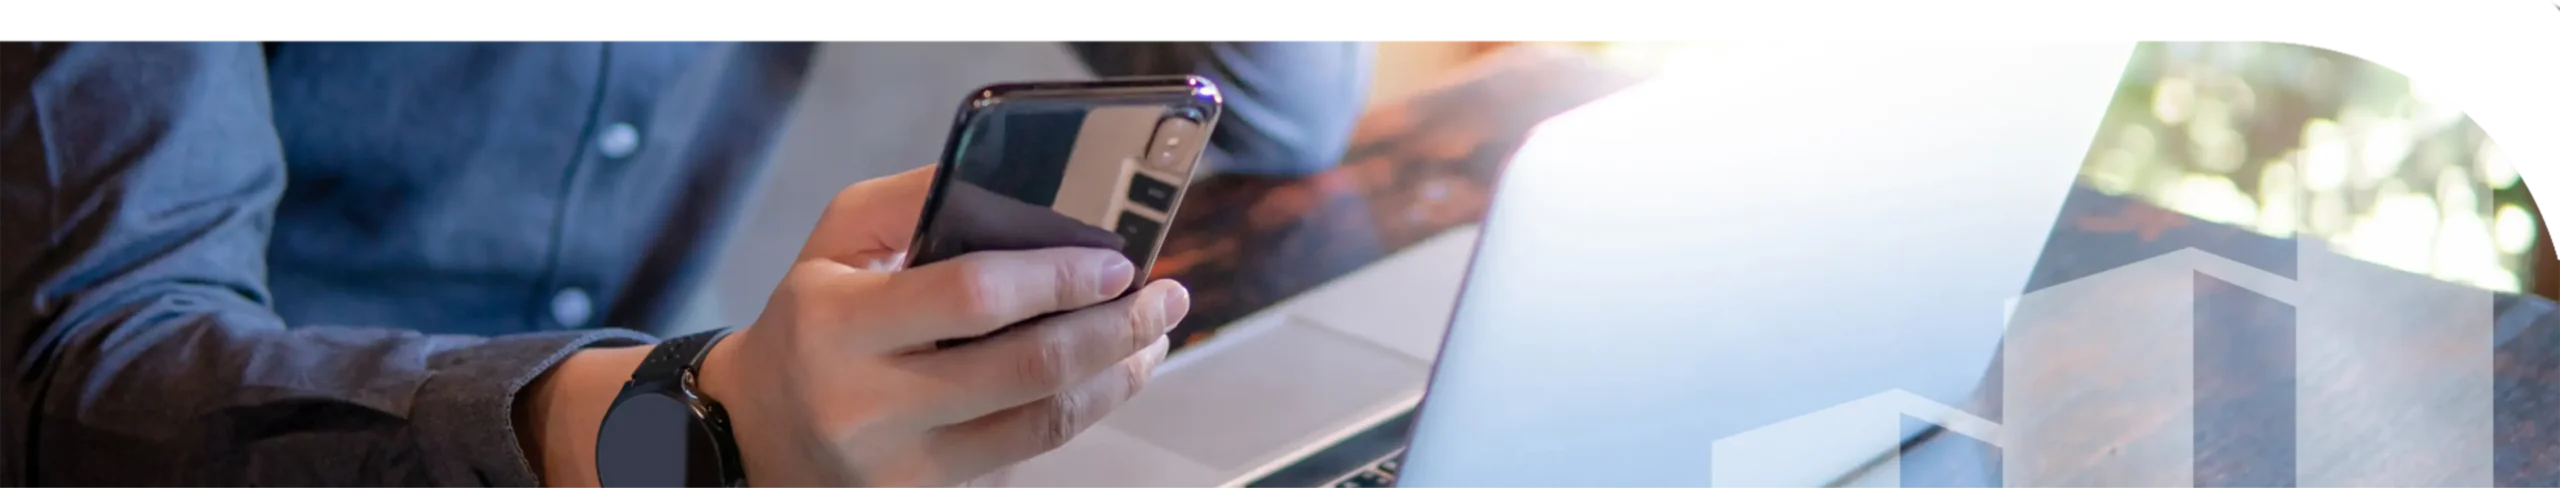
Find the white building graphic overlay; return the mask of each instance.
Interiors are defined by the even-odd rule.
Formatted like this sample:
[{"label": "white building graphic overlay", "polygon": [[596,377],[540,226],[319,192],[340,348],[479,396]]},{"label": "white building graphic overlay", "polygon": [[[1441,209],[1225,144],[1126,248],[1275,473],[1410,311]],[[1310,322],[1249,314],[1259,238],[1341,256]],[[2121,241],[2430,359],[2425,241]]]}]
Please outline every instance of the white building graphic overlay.
[{"label": "white building graphic overlay", "polygon": [[[2494,485],[2494,318],[2491,292],[2432,280],[2334,254],[2312,239],[2297,244],[2298,281],[2191,247],[2046,288],[2010,301],[2003,353],[2001,423],[1907,392],[1890,390],[1721,439],[1714,444],[1712,483],[1720,487],[1810,487],[1848,477],[1854,486],[1902,487],[1897,449],[1905,415],[1998,447],[2003,485],[2149,488],[2192,487],[2196,479],[2196,276],[2207,276],[2294,307],[2294,486],[2486,487]],[[2106,371],[2102,378],[2055,378],[2066,371]]]}]

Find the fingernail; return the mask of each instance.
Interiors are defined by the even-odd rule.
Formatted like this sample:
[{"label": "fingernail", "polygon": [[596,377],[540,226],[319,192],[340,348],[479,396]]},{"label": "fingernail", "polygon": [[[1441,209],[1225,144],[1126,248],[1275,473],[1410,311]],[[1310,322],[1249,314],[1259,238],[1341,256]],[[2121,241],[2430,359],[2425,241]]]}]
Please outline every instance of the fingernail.
[{"label": "fingernail", "polygon": [[1097,257],[1093,265],[1099,268],[1099,272],[1094,274],[1097,296],[1106,299],[1120,295],[1127,290],[1135,278],[1134,265],[1124,257],[1116,253],[1109,253]]},{"label": "fingernail", "polygon": [[1175,326],[1187,314],[1190,298],[1186,287],[1176,283],[1168,287],[1159,300],[1164,326],[1168,330]]}]

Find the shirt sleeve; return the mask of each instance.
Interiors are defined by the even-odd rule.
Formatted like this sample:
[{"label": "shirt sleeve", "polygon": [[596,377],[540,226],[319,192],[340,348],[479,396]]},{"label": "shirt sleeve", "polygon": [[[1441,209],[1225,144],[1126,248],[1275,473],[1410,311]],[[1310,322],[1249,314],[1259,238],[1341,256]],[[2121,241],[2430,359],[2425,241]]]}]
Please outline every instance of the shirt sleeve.
[{"label": "shirt sleeve", "polygon": [[515,392],[572,351],[584,346],[646,343],[647,336],[621,330],[492,337],[431,336],[386,328],[287,327],[270,308],[264,257],[286,169],[271,118],[262,52],[253,44],[0,44],[0,290],[0,331],[6,334],[0,357],[14,369],[0,388],[0,480],[14,486],[106,485],[127,486],[538,485],[511,429]]},{"label": "shirt sleeve", "polygon": [[1212,137],[1212,165],[1223,171],[1256,174],[1301,175],[1332,168],[1347,149],[1369,89],[1375,47],[1370,43],[1342,42],[1143,43],[1113,42],[1105,43],[1070,43],[1077,56],[1100,77],[1194,74],[1219,82],[1227,109]]}]

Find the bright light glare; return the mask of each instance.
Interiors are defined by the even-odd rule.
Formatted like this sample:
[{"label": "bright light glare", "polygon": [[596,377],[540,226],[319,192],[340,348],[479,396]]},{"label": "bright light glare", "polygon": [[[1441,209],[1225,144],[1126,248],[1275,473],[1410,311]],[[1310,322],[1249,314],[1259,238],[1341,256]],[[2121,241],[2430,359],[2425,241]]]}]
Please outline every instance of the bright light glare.
[{"label": "bright light glare", "polygon": [[2437,178],[2437,186],[2435,194],[2442,204],[2442,212],[2446,214],[2469,214],[2477,216],[2482,208],[2477,198],[2477,192],[2466,176],[2466,171],[2457,167],[2446,167],[2441,170]]},{"label": "bright light glare", "polygon": [[2316,233],[2324,235],[2334,233],[2349,224],[2348,220],[2351,216],[2346,199],[2340,192],[2314,192],[2307,226]]},{"label": "bright light glare", "polygon": [[2418,133],[2431,133],[2441,130],[2462,120],[2464,116],[2460,109],[2452,105],[2442,93],[2438,93],[2439,84],[2432,84],[2416,79],[2410,79],[2410,106],[2408,110],[2414,126],[2413,130]]},{"label": "bright light glare", "polygon": [[2520,254],[2529,251],[2536,241],[2538,224],[2530,212],[2514,204],[2506,204],[2500,206],[2495,215],[2494,222],[2497,248],[2502,252],[2509,254]]},{"label": "bright light glare", "polygon": [[2147,162],[2127,148],[2114,148],[2100,154],[2090,167],[2083,169],[2083,178],[2086,183],[2097,190],[2113,194],[2122,194],[2136,189],[2142,166]]},{"label": "bright light glare", "polygon": [[2248,145],[2239,132],[2232,128],[2228,113],[2220,102],[2198,103],[2198,113],[2188,126],[2189,139],[2195,148],[2194,163],[2199,168],[2216,173],[2228,173],[2241,169],[2247,154]]},{"label": "bright light glare", "polygon": [[2337,241],[2345,254],[2379,264],[2415,273],[2431,274],[2434,243],[2440,221],[2437,204],[2431,197],[2409,191],[2397,179],[2384,182],[2370,214],[2351,225]]},{"label": "bright light glare", "polygon": [[2336,122],[2316,118],[2306,122],[2301,138],[2304,142],[2304,148],[2301,154],[2305,187],[2319,191],[2337,190],[2345,186],[2351,171],[2348,145],[2342,130]]},{"label": "bright light glare", "polygon": [[2298,180],[2298,172],[2292,164],[2280,161],[2266,164],[2259,179],[2259,194],[2264,200],[2261,204],[2261,212],[2257,227],[2260,232],[2280,237],[2293,235],[2298,229],[2299,223],[2303,217],[2299,202],[2301,195]]},{"label": "bright light glare", "polygon": [[2502,189],[2510,188],[2518,181],[2519,175],[2503,150],[2496,143],[2483,140],[2476,150],[2476,159],[2481,171],[2483,181],[2493,188]]},{"label": "bright light glare", "polygon": [[2504,256],[2496,252],[2489,224],[2475,211],[2444,213],[2435,244],[2432,275],[2449,280],[2501,291],[2512,291],[2517,285],[2513,274],[2505,269]]},{"label": "bright light glare", "polygon": [[2155,117],[2162,122],[2173,125],[2186,122],[2195,96],[2193,84],[2182,78],[2168,78],[2157,82],[2152,103],[2152,110]]},{"label": "bright light glare", "polygon": [[2173,210],[2209,221],[2251,228],[2259,216],[2259,209],[2255,201],[2226,178],[2214,175],[2192,174],[2181,178],[2168,196],[2168,205]]},{"label": "bright light glare", "polygon": [[2363,168],[2361,181],[2371,181],[2389,177],[2395,174],[2413,147],[2413,139],[2409,121],[2387,117],[2373,117],[2361,121],[2360,137],[2357,141],[2363,150],[2356,156]]}]

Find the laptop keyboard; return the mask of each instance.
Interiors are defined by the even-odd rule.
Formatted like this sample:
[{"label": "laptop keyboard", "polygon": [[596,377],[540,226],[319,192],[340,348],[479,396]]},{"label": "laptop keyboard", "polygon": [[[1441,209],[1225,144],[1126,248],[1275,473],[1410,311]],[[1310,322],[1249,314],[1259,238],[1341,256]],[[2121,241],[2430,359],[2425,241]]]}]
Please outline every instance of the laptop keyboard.
[{"label": "laptop keyboard", "polygon": [[1408,410],[1395,417],[1370,427],[1365,430],[1246,485],[1250,488],[1387,487],[1396,481],[1413,418],[1412,410]]},{"label": "laptop keyboard", "polygon": [[1393,454],[1370,464],[1362,469],[1332,484],[1336,488],[1384,488],[1393,487],[1404,452],[1400,449]]}]

